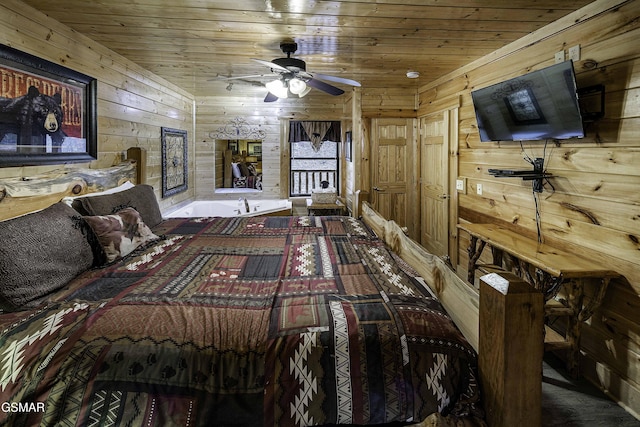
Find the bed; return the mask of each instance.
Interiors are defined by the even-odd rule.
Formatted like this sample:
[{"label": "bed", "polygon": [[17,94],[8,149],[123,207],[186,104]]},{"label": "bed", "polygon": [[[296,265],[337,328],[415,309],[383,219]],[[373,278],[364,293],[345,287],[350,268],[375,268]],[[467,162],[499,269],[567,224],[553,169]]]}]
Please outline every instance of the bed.
[{"label": "bed", "polygon": [[376,424],[413,425],[435,415],[452,424],[483,425],[483,414],[478,384],[477,354],[419,276],[361,221],[347,216],[323,217],[183,218],[163,219],[151,186],[140,185],[117,192],[56,203],[39,212],[0,222],[0,272],[2,283],[0,326],[0,402],[5,402],[0,422],[9,425],[162,425],[283,426]]}]

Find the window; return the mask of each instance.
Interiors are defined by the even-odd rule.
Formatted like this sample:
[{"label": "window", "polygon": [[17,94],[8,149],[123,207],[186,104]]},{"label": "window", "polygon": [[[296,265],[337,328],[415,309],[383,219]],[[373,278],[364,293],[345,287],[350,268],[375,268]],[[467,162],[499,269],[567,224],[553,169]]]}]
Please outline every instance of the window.
[{"label": "window", "polygon": [[313,189],[321,188],[321,181],[329,182],[329,187],[339,189],[338,163],[338,149],[341,136],[341,127],[339,121],[291,121],[289,131],[290,153],[290,196],[309,196]]},{"label": "window", "polygon": [[334,141],[323,141],[318,151],[314,150],[310,141],[301,141],[297,142],[291,142],[291,147],[290,151],[291,155],[290,165],[291,177],[290,196],[309,196],[314,188],[320,188],[320,181],[329,181],[329,187],[339,188],[338,182],[338,151],[339,143]]}]

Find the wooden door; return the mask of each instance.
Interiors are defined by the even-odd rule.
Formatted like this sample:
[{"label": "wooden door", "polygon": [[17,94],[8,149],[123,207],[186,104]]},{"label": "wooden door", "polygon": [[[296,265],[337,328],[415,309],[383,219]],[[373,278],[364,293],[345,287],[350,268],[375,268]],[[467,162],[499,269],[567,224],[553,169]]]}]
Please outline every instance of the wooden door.
[{"label": "wooden door", "polygon": [[415,196],[416,168],[413,164],[414,152],[414,119],[386,119],[372,119],[372,126],[371,165],[372,163],[371,180],[372,185],[371,198],[372,206],[385,218],[395,220],[401,227],[407,227],[410,236],[417,231],[411,204],[415,204]]},{"label": "wooden door", "polygon": [[449,111],[444,111],[419,118],[420,134],[421,202],[421,222],[420,227],[421,231],[420,242],[428,251],[438,256],[449,255],[449,190],[448,186],[449,166],[448,154],[449,144]]}]

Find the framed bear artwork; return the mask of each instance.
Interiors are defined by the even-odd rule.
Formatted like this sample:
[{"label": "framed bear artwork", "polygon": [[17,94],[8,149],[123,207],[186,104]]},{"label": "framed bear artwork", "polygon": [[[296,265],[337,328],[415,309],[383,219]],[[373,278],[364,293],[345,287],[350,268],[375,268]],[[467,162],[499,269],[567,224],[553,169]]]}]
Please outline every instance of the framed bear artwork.
[{"label": "framed bear artwork", "polygon": [[89,162],[97,157],[96,79],[54,63],[47,61],[5,45],[0,44],[0,167],[8,167],[45,164],[59,164],[73,162]]}]

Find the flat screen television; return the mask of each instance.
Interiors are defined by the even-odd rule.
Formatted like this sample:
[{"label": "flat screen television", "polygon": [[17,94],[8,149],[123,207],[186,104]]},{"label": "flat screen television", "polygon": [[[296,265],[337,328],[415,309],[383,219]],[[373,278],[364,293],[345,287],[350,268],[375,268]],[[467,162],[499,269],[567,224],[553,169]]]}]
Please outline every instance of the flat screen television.
[{"label": "flat screen television", "polygon": [[580,138],[584,137],[584,127],[578,99],[578,94],[573,63],[569,60],[493,85],[471,92],[479,130],[481,141],[512,141]]}]

